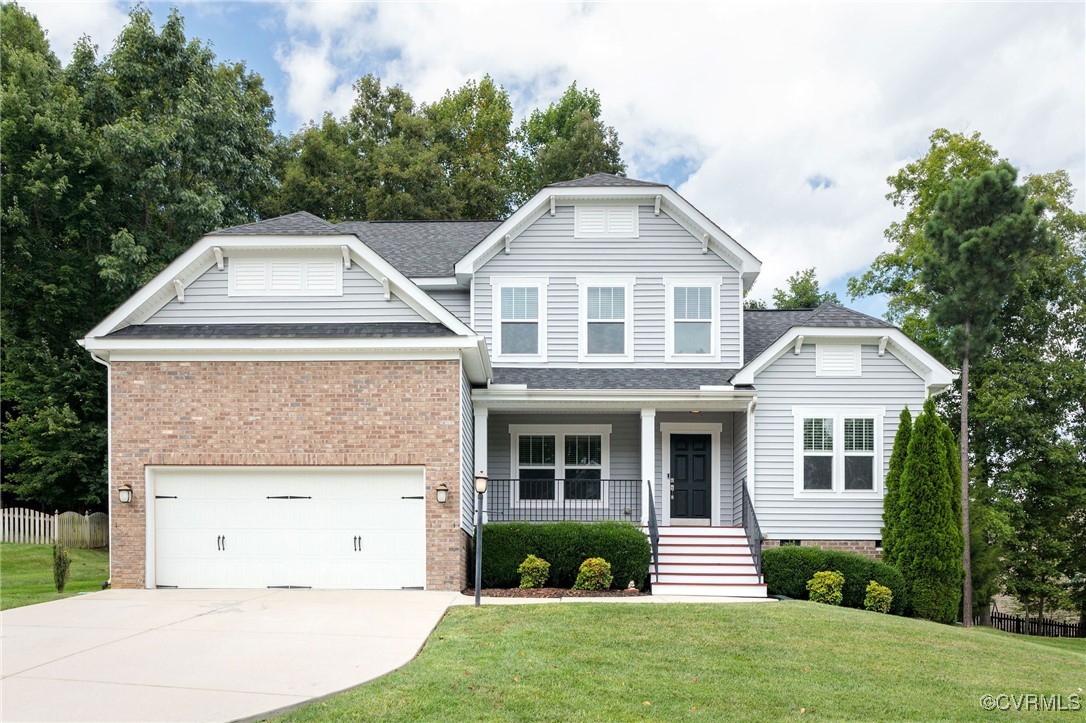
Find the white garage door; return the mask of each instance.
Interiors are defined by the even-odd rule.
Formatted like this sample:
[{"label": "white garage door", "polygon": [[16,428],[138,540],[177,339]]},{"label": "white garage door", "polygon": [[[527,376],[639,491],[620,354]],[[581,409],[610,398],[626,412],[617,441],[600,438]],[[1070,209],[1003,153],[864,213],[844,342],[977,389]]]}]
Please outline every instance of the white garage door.
[{"label": "white garage door", "polygon": [[189,470],[156,470],[153,475],[154,511],[154,583],[159,587],[226,588],[302,587],[340,589],[395,589],[425,586],[425,508],[423,471],[418,468],[302,468],[269,471],[256,468],[222,468]]}]

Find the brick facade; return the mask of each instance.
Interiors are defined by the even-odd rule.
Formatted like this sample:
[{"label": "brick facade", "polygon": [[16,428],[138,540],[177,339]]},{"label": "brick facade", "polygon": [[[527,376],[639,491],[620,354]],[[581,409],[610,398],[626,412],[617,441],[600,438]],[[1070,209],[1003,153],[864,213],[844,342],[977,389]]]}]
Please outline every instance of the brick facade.
[{"label": "brick facade", "polygon": [[[857,553],[876,560],[881,560],[882,550],[876,547],[876,541],[872,540],[799,540],[800,546],[811,546]],[[780,547],[780,540],[765,540],[762,547]]]},{"label": "brick facade", "polygon": [[[145,586],[145,467],[149,465],[346,465],[421,465],[426,467],[426,588],[455,591],[464,588],[468,539],[460,527],[460,362],[455,360],[420,361],[174,362],[113,362],[111,369],[111,490],[129,483],[134,491],[132,503],[112,505],[111,581],[119,589]],[[443,482],[449,487],[448,503],[438,504],[431,490]]]}]

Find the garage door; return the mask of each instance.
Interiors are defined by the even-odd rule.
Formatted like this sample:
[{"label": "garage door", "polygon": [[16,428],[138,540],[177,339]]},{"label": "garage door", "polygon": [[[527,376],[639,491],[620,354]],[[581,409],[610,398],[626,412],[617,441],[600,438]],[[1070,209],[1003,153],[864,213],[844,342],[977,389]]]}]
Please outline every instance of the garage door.
[{"label": "garage door", "polygon": [[301,587],[337,589],[396,589],[425,586],[425,508],[423,471],[418,468],[301,468],[279,471],[242,468],[191,470],[156,470],[153,476],[155,584],[160,587],[229,588]]}]

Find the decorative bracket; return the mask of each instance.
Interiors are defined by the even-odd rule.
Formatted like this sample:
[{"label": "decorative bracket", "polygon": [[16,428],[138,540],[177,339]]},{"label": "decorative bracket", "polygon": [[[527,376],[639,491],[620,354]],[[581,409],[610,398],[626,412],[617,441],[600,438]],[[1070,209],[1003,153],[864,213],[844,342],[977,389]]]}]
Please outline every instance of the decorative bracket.
[{"label": "decorative bracket", "polygon": [[178,301],[183,303],[185,300],[184,291],[184,287],[180,279],[175,278],[172,283],[173,283]]},{"label": "decorative bracket", "polygon": [[389,280],[387,276],[382,276],[380,280],[383,288],[384,296],[385,301],[391,301],[391,285]]},{"label": "decorative bracket", "polygon": [[556,215],[556,201],[555,196],[551,195],[549,201],[550,199],[550,216],[553,217]]},{"label": "decorative bracket", "polygon": [[882,336],[879,341],[878,353],[879,357],[883,357],[885,353],[886,347],[889,340],[889,336]]},{"label": "decorative bracket", "polygon": [[214,254],[217,269],[221,271],[224,269],[224,259],[223,252],[221,247],[215,246],[212,250]]},{"label": "decorative bracket", "polygon": [[662,196],[658,194],[655,198],[654,215],[658,217],[661,212],[661,208]]},{"label": "decorative bracket", "polygon": [[702,239],[702,253],[704,254],[708,252],[709,247],[710,237],[708,233],[704,233]]},{"label": "decorative bracket", "polygon": [[801,352],[805,337],[801,335],[796,338],[794,350],[794,355],[799,355]]},{"label": "decorative bracket", "polygon": [[345,269],[351,269],[351,261],[350,257],[349,248],[345,245],[341,245],[341,252],[344,268]]},{"label": "decorative bracket", "polygon": [[508,255],[510,252],[511,235],[507,234],[504,238],[504,253]]}]

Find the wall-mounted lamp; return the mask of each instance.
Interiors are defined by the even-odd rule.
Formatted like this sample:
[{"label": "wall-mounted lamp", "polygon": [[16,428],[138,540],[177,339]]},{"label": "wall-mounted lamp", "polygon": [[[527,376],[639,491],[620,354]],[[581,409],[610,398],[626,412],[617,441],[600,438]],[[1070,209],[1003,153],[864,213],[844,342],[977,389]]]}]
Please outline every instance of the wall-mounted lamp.
[{"label": "wall-mounted lamp", "polygon": [[448,494],[449,488],[444,482],[435,488],[437,502],[443,504],[447,502],[448,498]]},{"label": "wall-mounted lamp", "polygon": [[120,502],[126,504],[131,503],[133,495],[133,491],[131,486],[127,484],[118,487],[118,495]]}]

